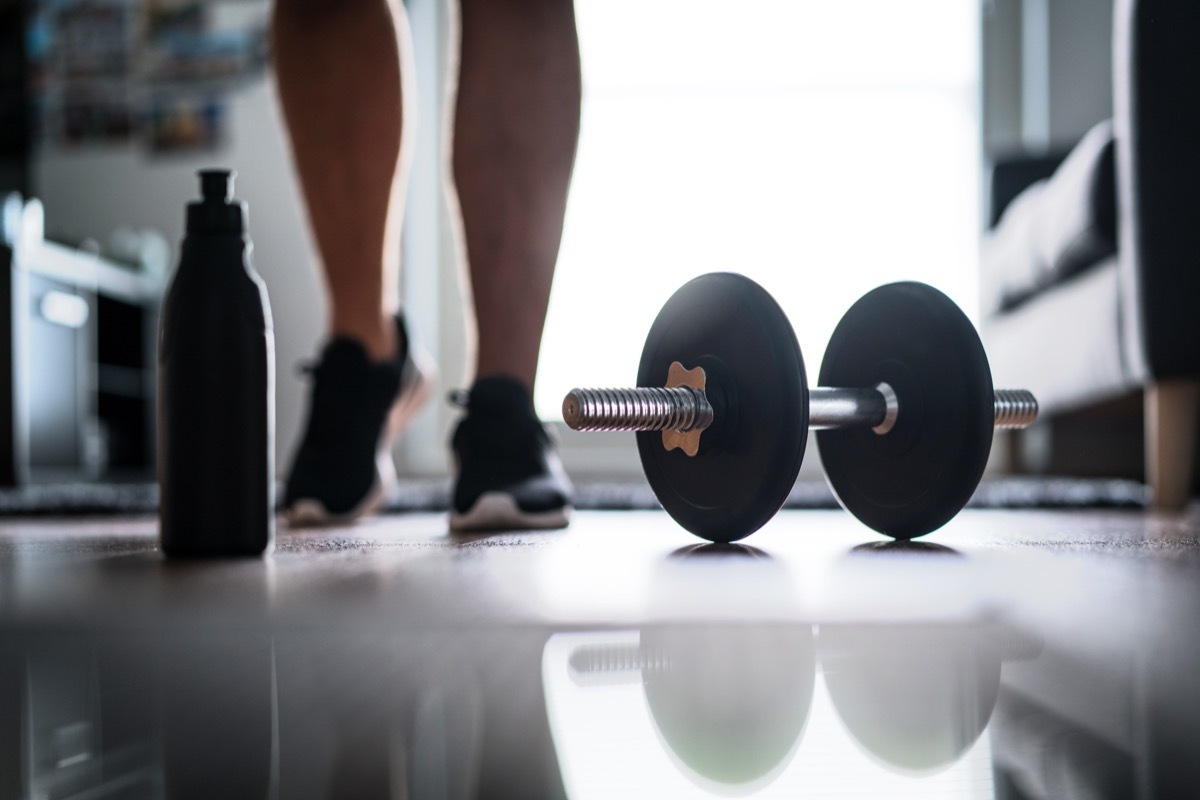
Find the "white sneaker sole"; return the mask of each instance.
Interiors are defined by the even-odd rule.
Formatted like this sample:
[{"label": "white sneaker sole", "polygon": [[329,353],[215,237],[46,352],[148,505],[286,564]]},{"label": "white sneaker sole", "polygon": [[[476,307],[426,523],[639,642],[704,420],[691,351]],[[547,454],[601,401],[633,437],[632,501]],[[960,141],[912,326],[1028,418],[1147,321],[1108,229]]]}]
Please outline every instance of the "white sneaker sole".
[{"label": "white sneaker sole", "polygon": [[353,523],[360,518],[373,513],[383,506],[387,495],[381,483],[376,482],[361,503],[350,511],[339,514],[330,513],[320,501],[313,499],[299,499],[286,510],[286,517],[289,527],[294,528],[317,527],[327,527]]},{"label": "white sneaker sole", "polygon": [[522,510],[510,495],[500,492],[489,492],[481,495],[467,512],[461,513],[452,511],[450,515],[450,529],[455,532],[517,530],[544,530],[568,527],[571,510],[569,506],[545,512],[527,512]]}]

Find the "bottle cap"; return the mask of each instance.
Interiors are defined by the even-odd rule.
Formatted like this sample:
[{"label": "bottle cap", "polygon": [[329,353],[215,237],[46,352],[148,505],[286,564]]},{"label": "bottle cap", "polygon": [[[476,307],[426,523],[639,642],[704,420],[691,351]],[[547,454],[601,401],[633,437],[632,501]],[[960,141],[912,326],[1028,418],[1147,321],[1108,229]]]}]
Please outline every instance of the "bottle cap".
[{"label": "bottle cap", "polygon": [[233,199],[233,184],[236,172],[225,169],[206,169],[198,171],[202,200],[188,204],[186,222],[188,234],[215,234],[242,235],[246,228],[246,205]]},{"label": "bottle cap", "polygon": [[236,173],[230,170],[207,169],[199,171],[202,197],[207,201],[211,201],[229,203],[233,198],[233,183]]}]

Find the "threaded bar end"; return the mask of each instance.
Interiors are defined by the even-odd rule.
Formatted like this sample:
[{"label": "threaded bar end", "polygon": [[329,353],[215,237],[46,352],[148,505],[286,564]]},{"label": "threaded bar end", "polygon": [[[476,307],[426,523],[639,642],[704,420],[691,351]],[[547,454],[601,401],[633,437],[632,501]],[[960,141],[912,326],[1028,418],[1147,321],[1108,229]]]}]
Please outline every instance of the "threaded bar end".
[{"label": "threaded bar end", "polygon": [[688,386],[668,387],[645,387],[633,389],[573,389],[563,400],[563,417],[569,428],[580,431],[658,431],[671,430],[681,432],[705,429],[712,421],[712,408],[702,391]]},{"label": "threaded bar end", "polygon": [[1038,415],[1038,402],[1032,393],[1026,390],[995,390],[995,428],[1000,429],[1018,429],[1027,427],[1035,421]]}]

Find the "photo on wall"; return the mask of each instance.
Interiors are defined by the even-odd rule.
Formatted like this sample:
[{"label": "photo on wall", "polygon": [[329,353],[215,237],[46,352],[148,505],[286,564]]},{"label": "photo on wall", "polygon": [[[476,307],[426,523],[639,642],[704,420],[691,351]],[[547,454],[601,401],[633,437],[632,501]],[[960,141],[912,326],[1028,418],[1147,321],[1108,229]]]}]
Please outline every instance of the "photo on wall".
[{"label": "photo on wall", "polygon": [[264,75],[268,61],[265,14],[223,14],[232,5],[191,0],[40,0],[34,2],[26,37],[32,80],[32,105],[35,110],[35,142],[66,149],[138,146],[153,155],[214,151],[226,142],[229,97],[240,88]]},{"label": "photo on wall", "polygon": [[161,155],[178,153],[217,150],[224,142],[227,130],[226,102],[219,96],[185,96],[166,94],[151,98],[142,120],[142,141],[149,153]]}]

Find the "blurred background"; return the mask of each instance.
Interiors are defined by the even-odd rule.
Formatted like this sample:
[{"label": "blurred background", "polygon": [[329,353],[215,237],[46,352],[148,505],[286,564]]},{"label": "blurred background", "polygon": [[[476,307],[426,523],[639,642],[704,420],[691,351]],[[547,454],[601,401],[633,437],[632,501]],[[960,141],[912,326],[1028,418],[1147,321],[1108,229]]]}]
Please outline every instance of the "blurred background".
[{"label": "blurred background", "polygon": [[[980,240],[991,221],[988,174],[997,158],[1057,152],[1112,115],[1113,8],[1091,0],[746,0],[576,0],[585,84],[582,133],[535,399],[542,417],[556,420],[562,395],[573,386],[633,383],[643,339],[659,307],[681,283],[706,271],[729,270],[751,275],[777,297],[792,319],[813,381],[829,334],[851,302],[877,284],[908,278],[932,283],[980,321]],[[287,465],[302,418],[306,386],[293,368],[318,348],[325,314],[311,238],[306,230],[269,67],[268,3],[255,0],[0,0],[0,196],[12,193],[5,215],[8,244],[40,238],[64,247],[45,254],[44,285],[8,283],[14,302],[0,342],[8,356],[3,387],[9,484],[43,476],[152,477],[154,302],[177,259],[185,204],[196,195],[196,169],[223,165],[237,170],[236,194],[249,204],[255,263],[270,291],[277,336],[277,465]],[[459,277],[441,185],[442,100],[449,27],[444,0],[409,0],[417,57],[420,113],[403,257],[405,301],[420,337],[441,363],[444,390],[467,384]],[[434,402],[395,451],[402,470],[411,475],[445,475],[451,408]],[[639,474],[636,455],[626,440],[564,435],[564,459],[575,474]]]}]

